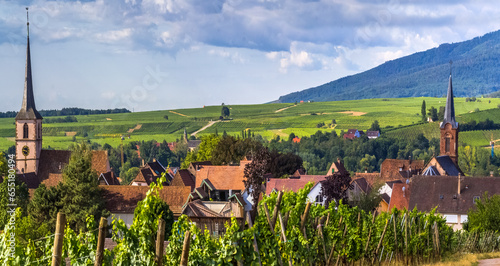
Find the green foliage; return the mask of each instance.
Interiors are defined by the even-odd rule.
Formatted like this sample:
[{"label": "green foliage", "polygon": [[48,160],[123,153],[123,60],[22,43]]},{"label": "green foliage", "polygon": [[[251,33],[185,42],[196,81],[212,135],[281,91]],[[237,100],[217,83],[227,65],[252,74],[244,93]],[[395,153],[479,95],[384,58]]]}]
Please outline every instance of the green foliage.
[{"label": "green foliage", "polygon": [[376,209],[379,205],[382,199],[381,195],[380,195],[379,191],[382,186],[382,183],[378,184],[374,184],[374,185],[371,190],[367,193],[361,191],[359,195],[351,195],[349,198],[349,205],[355,207],[355,206],[368,213],[375,211]]},{"label": "green foliage", "polygon": [[117,244],[113,251],[114,255],[113,265],[154,265],[155,253],[154,255],[155,245],[155,237],[159,218],[163,218],[166,223],[166,236],[168,236],[171,230],[173,221],[173,214],[169,209],[168,205],[159,197],[159,191],[163,188],[162,184],[165,180],[164,174],[157,183],[152,182],[145,198],[139,202],[134,212],[134,217],[132,225],[128,228],[123,220],[119,219],[113,219],[112,223],[113,227],[113,234],[112,238]]},{"label": "green foliage", "polygon": [[422,121],[426,121],[426,104],[424,99],[422,102],[421,111]]},{"label": "green foliage", "polygon": [[62,210],[62,204],[61,200],[62,194],[62,185],[61,183],[55,186],[48,188],[44,184],[40,184],[40,186],[36,189],[34,194],[28,206],[28,212],[31,219],[40,225],[45,224],[51,231],[55,230],[55,225],[57,213]]},{"label": "green foliage", "polygon": [[201,138],[201,142],[199,146],[196,150],[188,152],[188,153],[181,165],[181,168],[184,169],[188,168],[190,163],[198,161],[211,161],[214,151],[217,147],[221,139],[222,138],[214,134],[210,135],[206,135]]},{"label": "green foliage", "polygon": [[431,107],[428,111],[428,115],[431,119],[434,122],[438,121],[438,113],[437,109],[433,106],[431,106]]},{"label": "green foliage", "polygon": [[[16,178],[13,182],[6,177],[0,185],[0,195],[2,195],[0,198],[0,228],[4,228],[4,227],[9,220],[11,216],[14,212],[16,208],[20,209],[23,215],[27,214],[26,213],[29,200],[29,194],[27,186],[24,182],[20,181]],[[16,204],[12,207],[8,206],[10,204]]]},{"label": "green foliage", "polygon": [[467,227],[468,231],[486,232],[487,231],[500,232],[500,195],[489,196],[486,192],[481,198],[476,200],[476,207],[468,211],[468,220]]},{"label": "green foliage", "polygon": [[226,118],[230,116],[230,111],[228,107],[223,105],[221,111],[221,116],[222,116]]},{"label": "green foliage", "polygon": [[232,136],[226,135],[221,138],[216,147],[212,153],[212,160],[211,160],[214,165],[221,165],[238,163],[246,156],[256,152],[264,146],[258,141],[251,138],[239,139]]},{"label": "green foliage", "polygon": [[95,217],[105,217],[109,216],[109,212],[104,208],[104,201],[101,195],[101,190],[98,186],[98,177],[96,172],[92,168],[92,152],[83,144],[75,147],[71,154],[69,162],[63,169],[62,173],[63,179],[62,185],[60,189],[61,196],[60,203],[62,207],[62,211],[66,214],[68,223],[77,231],[85,227],[85,218],[91,215]]},{"label": "green foliage", "polygon": [[120,176],[122,180],[121,185],[126,185],[130,184],[132,180],[136,177],[140,170],[140,168],[138,167],[131,167],[131,163],[130,162],[126,162],[121,169],[120,173],[119,177]]},{"label": "green foliage", "polygon": [[370,131],[381,131],[380,126],[378,120],[376,120],[372,123],[371,127],[367,130]]},{"label": "green foliage", "polygon": [[[307,205],[307,196],[314,184],[310,183],[297,192],[284,192],[279,211],[279,218],[272,231],[264,210],[265,205],[273,214],[277,199],[277,192],[265,197],[258,204],[258,213],[252,228],[242,228],[240,223],[236,218],[232,218],[230,223],[226,223],[226,233],[222,236],[214,237],[206,230],[201,230],[184,215],[173,224],[163,260],[164,265],[179,265],[186,231],[192,233],[188,260],[190,265],[235,265],[238,261],[244,265],[258,265],[260,260],[263,265],[275,265],[280,261],[294,265],[324,265],[332,250],[332,263],[337,260],[343,264],[355,264],[361,261],[366,263],[400,259],[400,262],[409,259],[420,261],[432,259],[452,252],[490,252],[499,248],[499,235],[492,232],[455,232],[447,225],[444,218],[434,210],[429,213],[394,209],[388,213],[382,213],[375,217],[357,207],[340,204],[335,208],[333,204],[327,209],[320,205],[311,204],[307,217],[303,215]],[[117,244],[113,251],[104,250],[104,265],[155,265],[155,236],[160,214],[155,215],[154,207],[161,185],[159,181],[160,185],[152,185],[145,199],[140,202],[132,225],[128,229],[123,220],[113,219],[113,239]],[[20,231],[35,225],[21,218],[21,211],[17,210],[16,219],[21,222],[21,229],[8,227],[0,235],[0,264],[5,265],[49,265],[52,253],[53,234],[41,239],[28,238],[26,242],[17,240],[11,258],[8,246],[10,233],[21,235]],[[70,227],[66,227],[63,245],[63,256],[68,257],[72,265],[92,265],[97,243],[97,225],[93,216],[88,216],[83,230],[77,233]],[[253,246],[254,235],[260,252],[255,252]],[[306,219],[304,225],[301,231],[302,219]],[[439,242],[439,252],[436,247],[435,242]],[[383,248],[378,250],[379,242]],[[282,230],[286,239],[282,238]]]}]

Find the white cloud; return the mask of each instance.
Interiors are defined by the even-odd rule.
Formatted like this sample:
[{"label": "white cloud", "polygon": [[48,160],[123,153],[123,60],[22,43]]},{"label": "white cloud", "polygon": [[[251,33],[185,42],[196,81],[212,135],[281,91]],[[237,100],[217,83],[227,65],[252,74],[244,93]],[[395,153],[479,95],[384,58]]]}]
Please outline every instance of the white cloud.
[{"label": "white cloud", "polygon": [[95,39],[99,42],[107,43],[111,43],[119,41],[124,41],[122,40],[127,39],[131,36],[132,32],[132,29],[128,28],[127,28],[120,30],[108,31],[104,33],[97,33],[94,35]]}]

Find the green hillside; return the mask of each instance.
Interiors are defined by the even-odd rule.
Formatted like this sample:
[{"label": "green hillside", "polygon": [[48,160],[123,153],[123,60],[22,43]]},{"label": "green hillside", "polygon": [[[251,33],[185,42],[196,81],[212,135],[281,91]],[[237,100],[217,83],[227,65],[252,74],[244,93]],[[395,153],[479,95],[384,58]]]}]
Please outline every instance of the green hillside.
[{"label": "green hillside", "polygon": [[453,76],[455,97],[469,97],[483,95],[498,91],[500,87],[500,36],[500,30],[467,41],[449,44],[442,44],[438,47],[387,62],[367,71],[340,79],[312,88],[279,97],[278,102],[312,101],[329,101],[359,99],[392,97],[417,97],[421,96],[440,97],[446,94],[447,84],[450,69],[448,61],[453,60]]},{"label": "green hillside", "polygon": [[[369,128],[374,121],[378,120],[381,127],[396,127],[390,131],[386,131],[388,135],[413,135],[417,132],[423,132],[428,136],[433,136],[437,130],[437,123],[418,125],[419,130],[409,130],[399,127],[412,125],[421,122],[420,110],[423,99],[427,102],[427,107],[433,106],[438,108],[444,104],[444,98],[402,98],[303,103],[295,105],[286,103],[276,104],[244,105],[229,105],[231,114],[229,120],[218,121],[221,111],[221,106],[209,106],[202,108],[185,109],[117,114],[81,115],[75,116],[79,122],[63,123],[45,123],[43,129],[44,139],[43,144],[45,148],[50,147],[60,149],[66,149],[73,141],[73,137],[77,141],[87,139],[101,144],[108,143],[116,147],[121,141],[121,136],[126,135],[125,142],[141,140],[174,141],[181,137],[185,127],[189,134],[193,133],[210,124],[211,126],[198,133],[197,137],[203,135],[217,132],[221,135],[224,131],[231,135],[240,135],[243,130],[249,130],[266,138],[271,139],[277,136],[286,137],[292,132],[298,136],[309,136],[318,130],[327,131],[335,130],[339,133],[350,128],[365,130]],[[496,121],[500,122],[500,111],[497,107],[500,103],[500,99],[485,99],[481,102],[465,102],[465,98],[455,98],[456,114],[462,119],[473,119],[484,120],[483,117],[489,117],[491,112],[498,115]],[[0,150],[5,150],[14,144],[14,118],[0,118]],[[494,109],[488,112],[469,113],[477,109],[481,110]]]}]

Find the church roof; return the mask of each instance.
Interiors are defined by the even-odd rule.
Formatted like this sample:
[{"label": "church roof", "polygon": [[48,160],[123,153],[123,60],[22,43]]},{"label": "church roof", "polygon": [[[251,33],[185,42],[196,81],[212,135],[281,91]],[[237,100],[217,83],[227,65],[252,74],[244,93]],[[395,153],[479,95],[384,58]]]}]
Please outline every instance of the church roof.
[{"label": "church roof", "polygon": [[27,41],[26,66],[25,77],[24,92],[22,106],[20,110],[16,116],[16,120],[26,120],[43,119],[43,118],[36,109],[35,104],[33,92],[32,75],[31,70],[30,47],[29,38],[28,34]]},{"label": "church roof", "polygon": [[445,109],[444,118],[440,126],[442,129],[448,123],[452,124],[452,128],[458,128],[458,124],[455,120],[454,100],[452,99],[454,98],[452,84],[452,77],[450,73],[449,82],[446,104]]}]

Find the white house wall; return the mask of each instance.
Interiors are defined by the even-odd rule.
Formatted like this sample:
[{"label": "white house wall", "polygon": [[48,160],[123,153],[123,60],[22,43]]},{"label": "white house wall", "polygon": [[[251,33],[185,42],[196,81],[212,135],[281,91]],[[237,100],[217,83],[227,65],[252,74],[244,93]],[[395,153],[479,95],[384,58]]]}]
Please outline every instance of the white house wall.
[{"label": "white house wall", "polygon": [[132,213],[111,213],[111,215],[112,216],[108,217],[108,226],[111,226],[111,223],[114,216],[117,219],[122,219],[125,223],[129,229],[133,222],[134,214]]},{"label": "white house wall", "polygon": [[[316,202],[316,198],[321,192],[322,187],[320,182],[318,182],[311,190],[308,195],[308,201],[315,203]],[[324,207],[325,203],[325,199],[323,196],[322,204]]]}]

